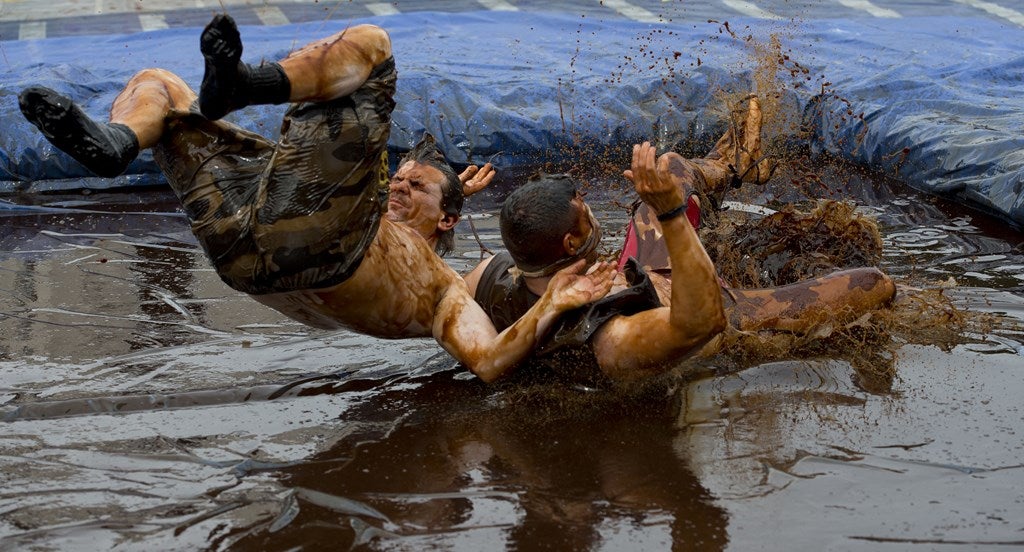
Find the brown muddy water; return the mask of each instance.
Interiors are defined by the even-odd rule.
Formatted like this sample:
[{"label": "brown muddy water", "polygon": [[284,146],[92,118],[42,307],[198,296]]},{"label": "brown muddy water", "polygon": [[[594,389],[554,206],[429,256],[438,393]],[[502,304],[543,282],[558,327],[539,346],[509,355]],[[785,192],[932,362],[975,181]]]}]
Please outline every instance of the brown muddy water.
[{"label": "brown muddy water", "polygon": [[[1024,321],[1024,237],[1003,224],[908,190],[897,183],[861,177],[836,164],[824,170],[831,192],[852,197],[880,221],[885,248],[882,268],[907,285],[939,286],[962,308],[997,315],[992,330],[946,350],[930,344],[899,347],[891,390],[869,392],[858,385],[850,364],[836,357],[782,360],[736,370],[713,366],[700,377],[678,373],[638,390],[606,391],[564,387],[490,388],[466,374],[431,340],[385,341],[344,332],[324,333],[288,320],[224,286],[205,262],[173,200],[164,192],[35,197],[31,202],[51,210],[0,211],[0,465],[0,549],[13,550],[347,549],[764,550],[974,550],[1024,547],[1024,409],[1024,336],[1013,324]],[[499,246],[495,212],[499,192],[487,192],[467,203],[474,224],[460,223],[459,252],[449,261],[459,270],[469,269],[480,254],[475,235],[492,250]],[[623,226],[622,196],[597,190],[589,197],[608,230]],[[757,202],[793,195],[782,177]],[[611,249],[622,235],[609,230],[606,241]]]}]

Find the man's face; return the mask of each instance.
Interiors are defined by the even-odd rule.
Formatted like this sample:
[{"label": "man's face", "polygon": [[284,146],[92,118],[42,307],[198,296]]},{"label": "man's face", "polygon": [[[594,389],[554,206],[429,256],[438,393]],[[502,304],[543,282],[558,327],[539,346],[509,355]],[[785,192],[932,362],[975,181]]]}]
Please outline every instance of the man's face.
[{"label": "man's face", "polygon": [[437,168],[411,161],[402,164],[391,179],[387,217],[390,221],[407,225],[428,240],[454,225],[453,217],[444,213],[441,208],[442,190],[445,180],[444,176]]},{"label": "man's face", "polygon": [[[588,241],[600,239],[600,227],[598,222],[591,212],[590,208],[583,199],[583,195],[577,192],[571,203],[574,220],[572,236],[569,241],[564,243],[567,255],[578,255]],[[596,249],[597,244],[593,244],[596,248],[585,256],[589,264],[596,261],[598,256]]]}]

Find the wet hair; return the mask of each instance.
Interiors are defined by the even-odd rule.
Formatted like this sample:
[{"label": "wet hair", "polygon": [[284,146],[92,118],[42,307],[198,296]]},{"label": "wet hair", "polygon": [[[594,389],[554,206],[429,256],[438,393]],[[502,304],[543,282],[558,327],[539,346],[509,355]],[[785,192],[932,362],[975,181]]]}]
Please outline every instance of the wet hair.
[{"label": "wet hair", "polygon": [[554,175],[540,174],[530,178],[527,183],[513,191],[505,200],[500,217],[500,229],[503,242],[519,269],[526,271],[536,271],[555,263],[567,255],[562,244],[565,234],[573,230],[575,222],[571,202],[576,197],[577,185],[570,175],[562,174]]},{"label": "wet hair", "polygon": [[[464,199],[462,183],[454,169],[447,161],[443,153],[437,148],[435,138],[429,133],[425,133],[421,139],[400,161],[399,167],[411,161],[432,167],[440,171],[445,180],[441,187],[442,196],[440,207],[444,213],[459,217],[464,204]],[[440,234],[434,249],[439,255],[444,256],[454,250],[455,232],[453,228]]]}]

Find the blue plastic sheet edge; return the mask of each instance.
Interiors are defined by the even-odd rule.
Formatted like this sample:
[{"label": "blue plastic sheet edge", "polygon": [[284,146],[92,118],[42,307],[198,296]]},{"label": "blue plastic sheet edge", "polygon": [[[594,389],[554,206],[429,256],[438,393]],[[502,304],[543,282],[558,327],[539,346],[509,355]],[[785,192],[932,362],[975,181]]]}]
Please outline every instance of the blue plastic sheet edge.
[{"label": "blue plastic sheet edge", "polygon": [[[737,19],[726,30],[719,22],[650,24],[558,14],[473,12],[459,15],[427,13],[268,27],[242,27],[246,60],[277,59],[310,40],[361,22],[377,23],[390,31],[400,74],[390,149],[396,154],[407,150],[425,130],[434,134],[445,152],[457,165],[491,160],[503,168],[565,163],[586,152],[596,162],[624,162],[629,143],[645,139],[688,154],[703,153],[726,127],[722,98],[752,90],[772,56],[767,44],[780,39],[783,113],[795,119],[782,126],[808,130],[812,147],[897,176],[915,187],[954,198],[1024,226],[1024,55],[1013,46],[1024,43],[1024,29],[980,19],[935,17],[888,20],[820,20],[781,24]],[[144,153],[121,178],[98,179],[51,146],[20,116],[16,94],[27,85],[42,84],[70,95],[96,117],[105,118],[115,95],[134,72],[147,67],[169,68],[197,88],[202,75],[197,29],[175,29],[135,34],[5,42],[0,84],[0,193],[159,185],[163,181],[150,155]],[[229,117],[240,126],[274,137],[284,107],[250,107]]]}]

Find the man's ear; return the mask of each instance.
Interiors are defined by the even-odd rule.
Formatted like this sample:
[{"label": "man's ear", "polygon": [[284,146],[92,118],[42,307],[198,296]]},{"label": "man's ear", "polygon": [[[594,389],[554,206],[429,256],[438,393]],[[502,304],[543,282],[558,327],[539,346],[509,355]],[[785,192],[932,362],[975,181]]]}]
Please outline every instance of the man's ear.
[{"label": "man's ear", "polygon": [[448,231],[455,227],[460,218],[458,214],[454,214],[444,213],[443,217],[440,220],[437,225],[438,231],[441,233]]},{"label": "man's ear", "polygon": [[567,232],[563,237],[562,246],[563,244],[563,249],[566,254],[571,256],[576,254],[582,243],[582,238],[575,236],[570,232]]}]

